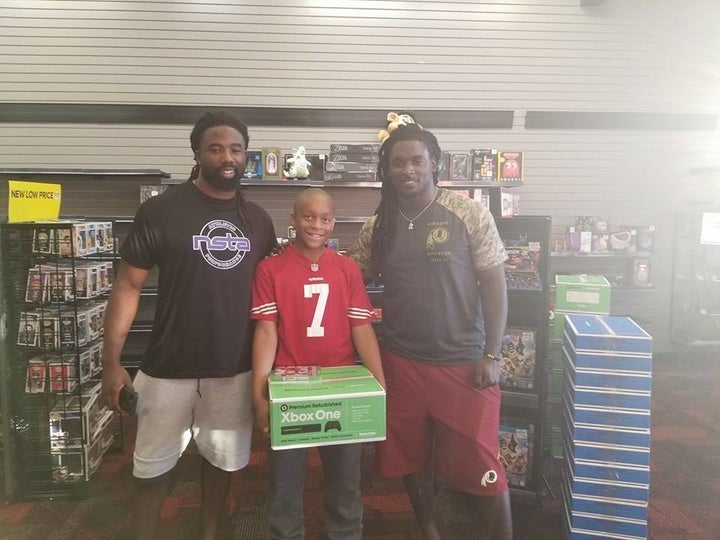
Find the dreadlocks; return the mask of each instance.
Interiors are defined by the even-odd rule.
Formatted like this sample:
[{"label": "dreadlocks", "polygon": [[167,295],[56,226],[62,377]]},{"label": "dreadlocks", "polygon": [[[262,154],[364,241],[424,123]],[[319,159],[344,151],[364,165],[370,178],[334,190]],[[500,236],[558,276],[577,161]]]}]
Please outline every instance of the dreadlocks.
[{"label": "dreadlocks", "polygon": [[[439,164],[441,157],[441,149],[435,136],[429,131],[422,129],[418,124],[408,124],[399,126],[383,143],[380,149],[377,175],[381,183],[381,200],[375,212],[376,216],[373,230],[371,246],[371,257],[372,263],[371,274],[376,280],[382,272],[386,254],[393,244],[399,207],[397,194],[390,178],[389,165],[390,156],[395,143],[402,141],[419,141],[425,145],[431,159]],[[438,184],[438,173],[436,168],[433,177],[434,185]]]},{"label": "dreadlocks", "polygon": [[[244,140],[246,151],[249,144],[249,135],[247,126],[242,122],[233,116],[223,111],[216,112],[206,112],[196,122],[190,135],[191,148],[194,155],[200,150],[202,138],[206,131],[211,128],[219,126],[227,126],[233,128],[241,134]],[[236,196],[237,208],[241,221],[251,226],[250,220],[248,219],[245,207],[245,200],[239,181],[236,190]],[[191,171],[188,182],[191,182],[198,178],[200,173],[199,164],[196,162]]]}]

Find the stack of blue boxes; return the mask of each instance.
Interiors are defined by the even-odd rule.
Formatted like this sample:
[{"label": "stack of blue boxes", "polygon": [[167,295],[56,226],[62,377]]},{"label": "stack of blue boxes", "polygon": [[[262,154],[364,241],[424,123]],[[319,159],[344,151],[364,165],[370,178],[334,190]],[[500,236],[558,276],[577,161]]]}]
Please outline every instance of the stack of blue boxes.
[{"label": "stack of blue boxes", "polygon": [[561,486],[563,494],[567,537],[573,540],[606,538],[630,540],[647,538],[647,515],[650,474],[650,426],[652,351],[652,337],[630,318],[613,316],[572,314],[566,317],[563,345],[564,383],[562,402],[563,416],[563,442],[566,459]]}]

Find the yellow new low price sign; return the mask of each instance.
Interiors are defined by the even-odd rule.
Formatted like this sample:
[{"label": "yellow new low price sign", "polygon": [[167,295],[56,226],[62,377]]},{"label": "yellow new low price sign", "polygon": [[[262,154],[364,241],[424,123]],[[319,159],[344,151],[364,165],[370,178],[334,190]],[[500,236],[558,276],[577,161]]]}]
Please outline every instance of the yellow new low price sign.
[{"label": "yellow new low price sign", "polygon": [[59,216],[61,200],[61,184],[56,184],[9,180],[8,215],[8,223],[48,220],[57,220]]}]

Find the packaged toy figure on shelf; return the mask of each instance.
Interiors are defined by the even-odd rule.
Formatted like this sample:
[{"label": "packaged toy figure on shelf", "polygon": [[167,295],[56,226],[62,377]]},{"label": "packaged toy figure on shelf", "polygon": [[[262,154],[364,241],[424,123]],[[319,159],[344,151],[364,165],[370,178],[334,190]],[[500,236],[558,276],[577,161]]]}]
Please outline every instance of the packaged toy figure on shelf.
[{"label": "packaged toy figure on shelf", "polygon": [[496,149],[473,149],[471,153],[472,157],[472,180],[477,181],[492,182],[496,181],[498,172],[498,153]]},{"label": "packaged toy figure on shelf", "polygon": [[26,393],[44,393],[46,389],[47,369],[46,362],[44,358],[40,356],[30,359],[28,363],[26,381],[26,385],[25,389]]},{"label": "packaged toy figure on shelf", "polygon": [[503,388],[515,388],[530,389],[534,388],[536,356],[536,333],[534,329],[507,328],[502,345],[502,358],[500,368],[500,383]]},{"label": "packaged toy figure on shelf", "polygon": [[22,312],[19,317],[20,319],[17,344],[20,345],[33,347],[37,347],[39,342],[38,334],[39,318],[39,314],[32,312]]},{"label": "packaged toy figure on shelf", "polygon": [[270,180],[280,180],[282,176],[281,161],[281,149],[277,147],[262,147],[262,155],[263,179]]},{"label": "packaged toy figure on shelf", "polygon": [[447,151],[442,151],[440,159],[437,166],[438,170],[437,174],[439,182],[445,182],[449,180],[449,155]]},{"label": "packaged toy figure on shelf", "polygon": [[470,155],[466,152],[449,152],[449,180],[455,182],[469,181],[470,177]]},{"label": "packaged toy figure on shelf", "polygon": [[626,228],[610,234],[610,247],[612,251],[616,251],[637,252],[637,229],[633,228]]},{"label": "packaged toy figure on shelf", "polygon": [[[655,225],[624,225],[619,228],[618,232],[613,234],[611,240],[613,243],[613,249],[631,252],[652,252],[654,249],[654,243]],[[623,241],[625,238],[629,238],[628,242]]]},{"label": "packaged toy figure on shelf", "polygon": [[371,171],[369,172],[325,172],[325,181],[332,182],[374,182],[377,180],[376,171]]},{"label": "packaged toy figure on shelf", "polygon": [[246,179],[262,179],[263,175],[263,169],[262,152],[258,151],[246,151],[246,157],[247,157],[245,170],[243,176]]},{"label": "packaged toy figure on shelf", "polygon": [[524,157],[523,152],[516,152],[498,151],[498,174],[497,178],[499,182],[523,181],[524,165]]},{"label": "packaged toy figure on shelf", "polygon": [[634,259],[633,266],[632,285],[638,287],[648,287],[652,286],[651,277],[651,262],[647,259]]}]

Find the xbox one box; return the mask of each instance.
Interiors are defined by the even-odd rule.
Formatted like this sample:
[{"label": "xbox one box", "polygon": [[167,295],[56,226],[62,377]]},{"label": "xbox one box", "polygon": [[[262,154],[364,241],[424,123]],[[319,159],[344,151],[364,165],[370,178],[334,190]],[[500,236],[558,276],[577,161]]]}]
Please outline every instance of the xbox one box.
[{"label": "xbox one box", "polygon": [[320,367],[316,376],[302,380],[284,378],[276,373],[272,373],[269,378],[270,420],[271,448],[279,450],[284,449],[385,440],[386,430],[385,390],[366,368],[360,365],[343,367]]}]

